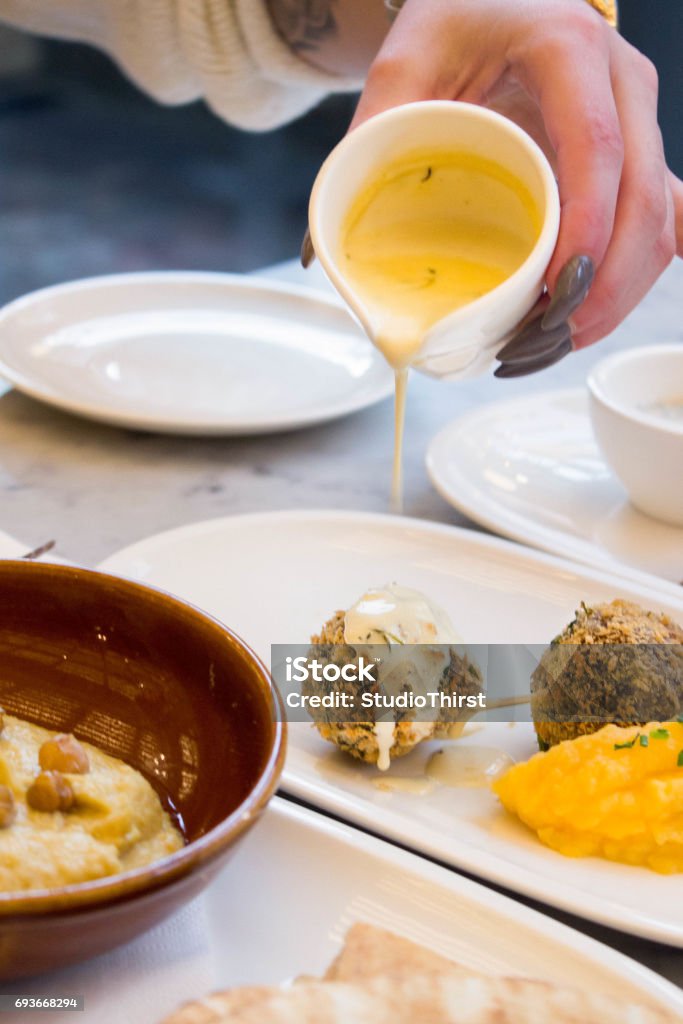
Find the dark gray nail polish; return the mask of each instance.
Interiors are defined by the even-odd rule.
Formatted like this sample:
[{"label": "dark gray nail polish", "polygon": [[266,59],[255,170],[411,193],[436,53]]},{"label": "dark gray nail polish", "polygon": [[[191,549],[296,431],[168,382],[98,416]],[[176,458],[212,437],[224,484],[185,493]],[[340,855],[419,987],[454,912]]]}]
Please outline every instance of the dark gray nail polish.
[{"label": "dark gray nail polish", "polygon": [[509,362],[526,361],[543,357],[553,351],[559,343],[569,338],[570,334],[569,326],[564,322],[553,329],[545,331],[541,326],[541,316],[528,324],[497,353],[497,358],[502,362]]},{"label": "dark gray nail polish", "polygon": [[558,362],[572,351],[572,342],[568,339],[555,346],[555,350],[536,360],[502,363],[494,372],[494,376],[501,378],[514,378],[534,373],[551,366]]},{"label": "dark gray nail polish", "polygon": [[315,253],[309,229],[307,228],[302,241],[300,253],[300,260],[302,265],[306,270],[315,258]]},{"label": "dark gray nail polish", "polygon": [[583,255],[572,257],[564,266],[558,277],[552,298],[542,320],[542,326],[544,330],[551,330],[568,320],[570,315],[586,298],[594,277],[594,264],[590,257]]}]

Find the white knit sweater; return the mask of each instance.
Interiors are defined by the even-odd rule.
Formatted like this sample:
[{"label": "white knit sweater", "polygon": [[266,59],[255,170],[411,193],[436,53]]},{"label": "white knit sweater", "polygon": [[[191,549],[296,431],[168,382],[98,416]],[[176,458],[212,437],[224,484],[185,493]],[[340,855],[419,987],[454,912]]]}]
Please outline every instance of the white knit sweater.
[{"label": "white knit sweater", "polygon": [[236,126],[253,130],[265,130],[276,127],[308,110],[330,92],[359,90],[361,82],[329,75],[300,60],[277,34],[262,0],[0,0],[0,19],[33,32],[92,44],[107,52],[140,87],[162,103],[179,104],[203,97],[218,115]]}]

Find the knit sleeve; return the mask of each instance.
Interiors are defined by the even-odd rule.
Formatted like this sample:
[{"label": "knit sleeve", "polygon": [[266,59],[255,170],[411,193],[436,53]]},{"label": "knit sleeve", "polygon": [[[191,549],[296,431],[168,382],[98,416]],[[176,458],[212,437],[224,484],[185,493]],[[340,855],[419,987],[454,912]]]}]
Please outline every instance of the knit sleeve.
[{"label": "knit sleeve", "polygon": [[[167,104],[179,104],[203,98],[218,115],[235,126],[255,131],[273,129],[306,112],[329,93],[360,90],[363,80],[329,74],[300,59],[285,43],[271,22],[264,0],[0,0],[0,18],[14,25],[40,34],[89,43],[107,52],[132,80],[158,101]],[[616,22],[616,0],[588,0],[611,24]]]},{"label": "knit sleeve", "polygon": [[262,130],[278,126],[308,110],[330,93],[361,90],[363,82],[358,78],[344,78],[324,72],[301,59],[289,48],[277,32],[263,3],[258,0],[178,0],[180,45],[185,59],[201,80],[201,91],[210,107],[221,117],[242,128]]},{"label": "knit sleeve", "polygon": [[139,87],[164,104],[181,104],[203,97],[218,115],[235,126],[251,130],[269,130],[303,114],[330,93],[360,90],[363,80],[327,74],[297,57],[286,45],[272,24],[263,0],[0,0],[0,18],[14,25],[40,34],[89,43],[105,51]]}]

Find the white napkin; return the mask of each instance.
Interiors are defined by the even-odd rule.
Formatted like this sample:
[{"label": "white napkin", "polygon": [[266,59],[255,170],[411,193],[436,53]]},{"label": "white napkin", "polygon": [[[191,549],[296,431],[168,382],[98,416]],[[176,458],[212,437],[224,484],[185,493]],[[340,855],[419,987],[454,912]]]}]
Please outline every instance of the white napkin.
[{"label": "white napkin", "polygon": [[[201,896],[161,925],[127,945],[89,961],[42,976],[3,984],[0,992],[33,996],[84,996],[84,1013],[53,1011],[49,1013],[24,1011],[20,1016],[22,1024],[45,1024],[46,1019],[68,1021],[72,1024],[154,1024],[181,1004],[215,987],[215,974],[206,909],[205,896]],[[87,948],[87,929],[83,930],[83,946]]]}]

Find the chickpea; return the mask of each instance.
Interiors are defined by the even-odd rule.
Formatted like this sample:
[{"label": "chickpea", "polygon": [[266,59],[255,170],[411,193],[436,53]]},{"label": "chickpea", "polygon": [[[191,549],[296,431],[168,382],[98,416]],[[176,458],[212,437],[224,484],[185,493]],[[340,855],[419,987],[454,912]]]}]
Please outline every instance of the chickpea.
[{"label": "chickpea", "polygon": [[45,771],[54,771],[73,774],[85,774],[89,772],[90,767],[87,753],[77,739],[71,734],[58,734],[41,745],[39,752],[39,765]]},{"label": "chickpea", "polygon": [[67,811],[73,806],[75,799],[74,792],[68,780],[63,777],[59,771],[50,770],[41,772],[27,791],[26,797],[27,803],[33,809],[46,812]]},{"label": "chickpea", "polygon": [[0,785],[0,828],[6,828],[12,824],[16,816],[16,805],[12,791],[6,785]]}]

